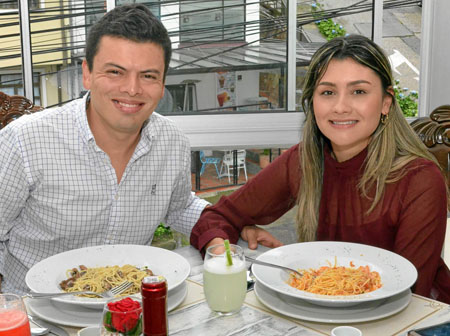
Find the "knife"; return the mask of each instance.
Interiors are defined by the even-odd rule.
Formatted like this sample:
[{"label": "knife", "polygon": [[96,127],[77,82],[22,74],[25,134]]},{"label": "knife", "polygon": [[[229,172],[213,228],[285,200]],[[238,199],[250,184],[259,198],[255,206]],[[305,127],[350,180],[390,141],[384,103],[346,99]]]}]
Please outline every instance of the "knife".
[{"label": "knife", "polygon": [[58,336],[69,336],[68,332],[62,328],[44,320],[29,314],[28,316],[29,320],[35,324],[39,327],[46,328],[48,328],[51,334]]}]

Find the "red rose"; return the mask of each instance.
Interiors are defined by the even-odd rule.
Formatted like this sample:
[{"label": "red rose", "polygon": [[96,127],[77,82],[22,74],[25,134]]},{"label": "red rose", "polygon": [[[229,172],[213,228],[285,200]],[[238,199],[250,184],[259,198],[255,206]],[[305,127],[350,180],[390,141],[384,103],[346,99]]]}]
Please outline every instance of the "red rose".
[{"label": "red rose", "polygon": [[[111,313],[111,321],[113,328],[120,332],[126,332],[131,331],[135,327],[139,320],[142,309],[139,302],[133,300],[127,297],[119,301],[112,302],[108,303],[108,307]],[[117,311],[119,313],[113,313]]]}]

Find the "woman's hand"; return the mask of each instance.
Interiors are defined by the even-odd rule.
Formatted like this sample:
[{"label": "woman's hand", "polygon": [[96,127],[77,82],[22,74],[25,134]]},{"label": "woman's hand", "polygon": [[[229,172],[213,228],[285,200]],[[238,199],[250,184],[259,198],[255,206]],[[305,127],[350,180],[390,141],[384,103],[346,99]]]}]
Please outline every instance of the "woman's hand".
[{"label": "woman's hand", "polygon": [[205,253],[208,248],[209,247],[213,245],[223,245],[224,243],[224,239],[222,238],[214,238],[205,245],[204,249]]},{"label": "woman's hand", "polygon": [[267,231],[256,226],[245,226],[241,233],[241,238],[248,242],[249,249],[256,249],[259,243],[260,244],[267,247],[273,248],[278,247],[284,244],[277,239],[271,234]]},{"label": "woman's hand", "polygon": [[[273,248],[278,247],[284,244],[277,239],[271,234],[267,231],[258,227],[254,226],[245,226],[241,233],[241,238],[248,242],[248,247],[251,249],[256,249],[258,246],[258,244],[268,247]],[[210,246],[218,244],[223,244],[225,239],[219,238],[215,238],[208,242],[208,244],[204,247],[205,251]]]}]

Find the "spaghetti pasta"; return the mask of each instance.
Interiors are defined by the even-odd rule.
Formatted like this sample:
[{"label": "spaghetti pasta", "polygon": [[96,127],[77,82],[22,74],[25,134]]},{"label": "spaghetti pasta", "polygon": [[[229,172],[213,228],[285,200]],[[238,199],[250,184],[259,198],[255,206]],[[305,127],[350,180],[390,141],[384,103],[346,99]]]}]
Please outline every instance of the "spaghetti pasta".
[{"label": "spaghetti pasta", "polygon": [[335,261],[335,266],[323,266],[316,270],[312,269],[308,270],[301,270],[303,277],[298,277],[291,273],[288,283],[292,287],[312,293],[326,295],[356,295],[370,292],[382,287],[381,279],[379,273],[375,271],[370,271],[369,266],[354,267],[352,261],[350,264],[351,267],[337,266]]},{"label": "spaghetti pasta", "polygon": [[146,276],[154,274],[149,269],[141,270],[135,266],[127,265],[129,264],[121,266],[112,266],[88,268],[82,265],[79,266],[80,269],[74,268],[66,271],[68,279],[61,282],[60,285],[61,289],[67,292],[71,292],[87,290],[99,293],[110,289],[121,284],[125,281],[129,281],[134,284],[128,289],[120,294],[121,296],[134,294],[140,292],[141,281]]}]

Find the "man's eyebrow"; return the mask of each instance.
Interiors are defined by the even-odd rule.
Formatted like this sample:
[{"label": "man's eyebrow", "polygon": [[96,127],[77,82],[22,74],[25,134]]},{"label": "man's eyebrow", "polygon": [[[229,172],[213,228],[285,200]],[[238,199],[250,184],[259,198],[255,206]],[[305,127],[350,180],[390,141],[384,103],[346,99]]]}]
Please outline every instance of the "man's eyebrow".
[{"label": "man's eyebrow", "polygon": [[[162,74],[160,73],[162,72],[157,69],[148,69],[140,71],[140,73],[149,73]],[[110,66],[118,68],[125,71],[128,70],[122,66],[119,65],[114,63],[105,63],[105,67],[106,67]]]},{"label": "man's eyebrow", "polygon": [[141,71],[141,73],[154,73],[160,75],[158,74],[162,74],[160,73],[162,72],[156,69],[149,69]]},{"label": "man's eyebrow", "polygon": [[105,62],[104,67],[113,66],[111,67],[116,67],[122,70],[126,70],[127,69],[117,64],[113,63],[106,63]]},{"label": "man's eyebrow", "polygon": [[[352,86],[360,84],[372,84],[372,83],[366,80],[357,80],[348,83],[347,86]],[[336,84],[331,82],[321,82],[317,85],[319,86],[321,85],[325,86],[329,86],[336,87]]]}]

